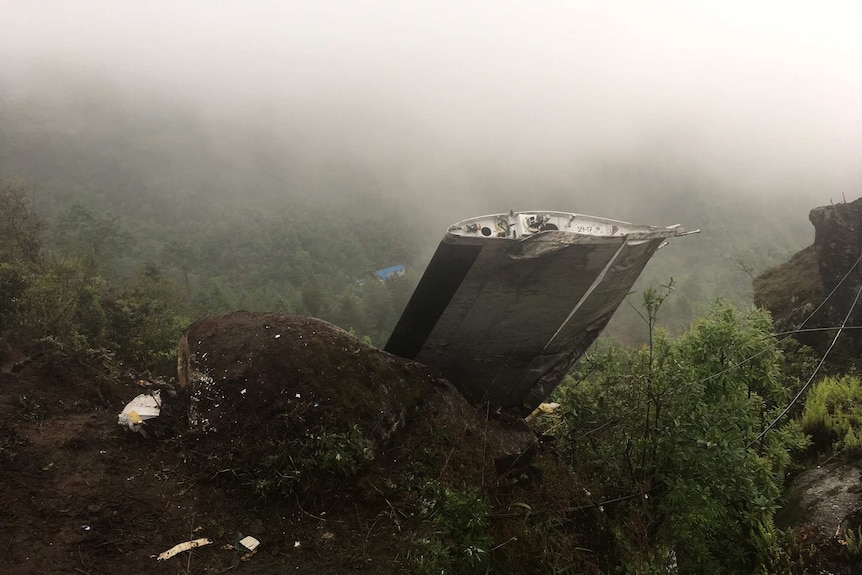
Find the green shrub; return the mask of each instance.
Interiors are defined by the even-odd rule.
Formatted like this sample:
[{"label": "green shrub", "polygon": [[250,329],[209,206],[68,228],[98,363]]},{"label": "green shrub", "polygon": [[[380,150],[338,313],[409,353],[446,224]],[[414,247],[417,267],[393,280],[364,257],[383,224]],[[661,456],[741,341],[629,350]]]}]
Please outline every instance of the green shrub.
[{"label": "green shrub", "polygon": [[22,309],[23,297],[28,285],[26,277],[20,266],[8,263],[0,263],[0,301],[0,344],[6,336],[18,327],[22,317]]},{"label": "green shrub", "polygon": [[487,530],[490,507],[476,489],[458,490],[436,481],[429,481],[418,490],[413,515],[431,528],[425,534],[412,540],[409,555],[416,573],[431,575],[466,573],[481,573],[487,571],[493,539]]},{"label": "green shrub", "polygon": [[49,337],[64,345],[76,348],[98,345],[106,321],[99,298],[105,289],[105,282],[99,277],[88,274],[78,260],[52,258],[42,264],[27,277],[27,286],[21,296],[20,309],[20,328],[19,335],[25,339],[39,339]]},{"label": "green shrub", "polygon": [[156,374],[167,376],[175,374],[177,343],[189,320],[180,313],[182,295],[178,287],[162,277],[158,269],[151,265],[146,265],[143,271],[126,286],[106,293],[102,300],[107,319],[105,346],[113,350],[118,361],[139,369],[146,369]]},{"label": "green shrub", "polygon": [[855,531],[851,528],[846,530],[845,535],[845,544],[851,556],[855,557],[861,555],[862,555],[862,526],[859,529]]},{"label": "green shrub", "polygon": [[596,501],[623,499],[618,503],[599,508],[605,540],[613,542],[613,553],[625,571],[636,573],[666,572],[670,560],[682,572],[749,572],[762,561],[773,541],[771,520],[779,500],[790,453],[807,446],[807,438],[793,421],[780,425],[759,441],[759,433],[787,404],[782,353],[771,336],[769,315],[755,310],[741,312],[719,301],[707,316],[694,323],[689,331],[675,339],[659,330],[652,335],[652,346],[635,350],[618,348],[591,353],[582,360],[575,375],[555,392],[562,421],[552,430],[564,460],[569,461]]},{"label": "green shrub", "polygon": [[[260,450],[270,454],[259,458],[256,454],[245,454],[244,460],[252,462],[250,466],[235,470],[240,479],[250,486],[255,494],[262,497],[298,495],[307,492],[321,492],[341,487],[366,468],[371,459],[368,443],[358,426],[354,425],[347,431],[339,431],[327,426],[315,434],[308,432],[300,434],[290,430],[282,430],[281,439],[273,439]],[[284,414],[285,421],[295,418],[297,414]]]},{"label": "green shrub", "polygon": [[862,381],[852,376],[845,376],[840,378],[826,377],[810,390],[802,416],[802,428],[821,442],[831,441],[833,449],[857,452],[862,451]]}]

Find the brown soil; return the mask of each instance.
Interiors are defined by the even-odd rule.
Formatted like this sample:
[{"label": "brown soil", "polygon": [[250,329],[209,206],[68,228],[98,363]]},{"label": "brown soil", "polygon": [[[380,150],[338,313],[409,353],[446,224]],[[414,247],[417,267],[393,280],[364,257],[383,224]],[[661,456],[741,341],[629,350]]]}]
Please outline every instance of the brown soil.
[{"label": "brown soil", "polygon": [[[307,568],[310,558],[336,570],[352,560],[366,560],[326,552],[336,539],[320,540],[324,528],[337,534],[337,524],[315,520],[299,511],[251,503],[194,474],[190,452],[181,433],[184,398],[165,402],[162,420],[146,438],[117,426],[117,416],[126,402],[142,391],[131,378],[117,378],[99,368],[99,363],[52,355],[27,366],[18,374],[0,374],[0,572],[7,573],[213,573],[238,564],[239,553],[221,548],[236,541],[240,534],[255,534],[267,547],[241,567],[250,574]],[[209,536],[214,544],[160,563],[154,557],[182,541]],[[294,548],[295,540],[305,545]]]},{"label": "brown soil", "polygon": [[[567,520],[545,510],[577,506],[584,496],[575,478],[551,456],[540,455],[534,464],[500,463],[490,438],[512,433],[507,422],[495,422],[450,393],[451,387],[422,368],[366,347],[342,332],[321,331],[318,324],[296,324],[294,347],[317,335],[322,348],[312,354],[292,348],[310,367],[290,391],[314,398],[318,410],[326,397],[333,399],[326,421],[342,419],[351,405],[311,385],[323,374],[333,373],[340,386],[367,386],[375,381],[372,373],[391,369],[407,382],[422,378],[433,392],[408,395],[402,431],[379,443],[373,461],[339,482],[320,482],[320,489],[262,495],[237,478],[237,454],[258,452],[251,443],[262,438],[250,424],[213,436],[188,428],[189,387],[172,396],[162,390],[162,416],[146,423],[147,438],[117,425],[117,416],[127,402],[144,391],[135,375],[117,373],[104,358],[52,350],[13,371],[8,364],[0,376],[0,572],[9,574],[40,573],[340,573],[358,571],[373,573],[411,573],[417,571],[412,544],[437,529],[429,516],[418,513],[417,498],[427,481],[478,491],[493,505],[489,530],[495,544],[490,561],[498,572],[532,572],[549,550],[558,552],[560,564],[581,564],[586,573],[592,561],[573,532],[561,529],[557,540],[547,541],[534,522]],[[214,543],[159,562],[155,557],[179,543],[206,536]],[[234,544],[247,534],[262,541],[256,554],[244,561]],[[371,417],[363,406],[355,406],[362,419]]]},{"label": "brown soil", "polygon": [[768,309],[776,320],[790,316],[794,310],[802,308],[807,304],[817,305],[823,297],[823,289],[819,271],[815,246],[813,245],[796,253],[789,261],[769,269],[755,279],[753,283],[755,305]]}]

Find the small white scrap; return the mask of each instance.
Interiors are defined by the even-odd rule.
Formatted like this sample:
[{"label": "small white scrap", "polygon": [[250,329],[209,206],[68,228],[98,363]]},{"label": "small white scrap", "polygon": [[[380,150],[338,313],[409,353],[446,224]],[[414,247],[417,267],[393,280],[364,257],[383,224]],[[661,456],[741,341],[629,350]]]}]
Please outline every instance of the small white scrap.
[{"label": "small white scrap", "polygon": [[298,539],[294,544],[294,548],[299,548],[301,545],[301,543]]},{"label": "small white scrap", "polygon": [[118,425],[127,426],[130,430],[143,433],[141,426],[145,420],[151,419],[159,416],[161,403],[160,397],[160,393],[157,389],[152,395],[148,394],[143,394],[139,395],[129,402],[118,417]]},{"label": "small white scrap", "polygon": [[260,544],[259,540],[251,536],[247,536],[242,539],[239,542],[240,545],[249,551],[254,552]]},{"label": "small white scrap", "polygon": [[529,421],[543,414],[549,415],[554,413],[560,406],[560,404],[556,402],[550,403],[542,403],[531,413],[526,417],[526,420]]},{"label": "small white scrap", "polygon": [[176,545],[170,549],[160,554],[157,558],[158,561],[164,561],[182,552],[212,544],[211,540],[207,538],[202,538],[184,542]]}]

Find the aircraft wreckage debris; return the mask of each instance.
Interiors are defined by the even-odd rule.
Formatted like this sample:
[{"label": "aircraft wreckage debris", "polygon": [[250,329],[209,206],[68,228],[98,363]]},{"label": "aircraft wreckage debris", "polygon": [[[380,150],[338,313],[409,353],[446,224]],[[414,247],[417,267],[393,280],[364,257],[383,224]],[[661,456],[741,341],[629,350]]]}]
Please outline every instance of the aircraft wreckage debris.
[{"label": "aircraft wreckage debris", "polygon": [[535,211],[483,216],[458,222],[448,229],[405,309],[384,350],[440,369],[470,401],[522,417],[527,416],[548,397],[564,376],[600,334],[654,253],[670,238],[696,233],[683,230],[679,225],[661,228],[571,213]]}]

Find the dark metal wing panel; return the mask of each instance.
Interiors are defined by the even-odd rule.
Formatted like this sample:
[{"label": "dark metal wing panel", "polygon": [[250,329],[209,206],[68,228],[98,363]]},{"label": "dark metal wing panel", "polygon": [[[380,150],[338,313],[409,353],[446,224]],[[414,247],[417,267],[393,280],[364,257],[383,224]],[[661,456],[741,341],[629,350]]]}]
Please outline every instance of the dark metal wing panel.
[{"label": "dark metal wing panel", "polygon": [[551,393],[558,383],[602,331],[664,238],[686,234],[678,227],[654,228],[559,212],[511,213],[469,219],[452,226],[437,250],[386,345],[386,351],[439,368],[473,403],[483,403],[525,416]]},{"label": "dark metal wing panel", "polygon": [[486,263],[482,261],[486,254],[482,253],[473,266],[482,272],[467,275],[421,351],[415,356],[418,361],[439,367],[474,402],[486,401],[495,406],[508,407],[508,397],[526,394],[531,388],[517,389],[532,361],[542,350],[570,312],[584,296],[625,240],[616,239],[592,244],[546,241],[530,243],[542,243],[543,255],[523,257],[531,248],[516,241],[496,244],[507,247],[502,257],[492,251]]},{"label": "dark metal wing panel", "polygon": [[446,311],[453,296],[460,287],[465,277],[471,270],[476,259],[484,247],[477,243],[459,245],[445,241],[440,244],[387,342],[385,350],[396,355],[410,359],[415,359],[441,315]]},{"label": "dark metal wing panel", "polygon": [[[527,414],[544,401],[574,364],[598,337],[633,286],[648,261],[664,240],[660,238],[651,240],[627,243],[586,299],[571,313],[571,317],[561,326],[559,331],[534,358],[519,384],[511,387],[512,393],[504,398],[500,403]],[[519,399],[523,402],[520,406],[516,403]]]}]

